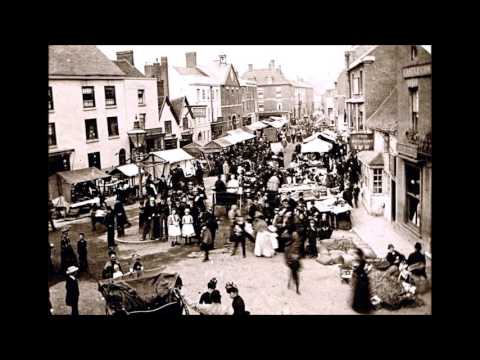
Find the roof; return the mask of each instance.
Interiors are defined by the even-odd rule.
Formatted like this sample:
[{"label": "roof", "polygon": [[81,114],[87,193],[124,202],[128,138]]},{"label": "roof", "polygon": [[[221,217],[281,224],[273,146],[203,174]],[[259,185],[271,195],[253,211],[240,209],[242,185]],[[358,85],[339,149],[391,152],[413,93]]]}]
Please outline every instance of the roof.
[{"label": "roof", "polygon": [[272,117],[274,116],[270,117],[275,119],[272,121],[270,121],[264,120],[265,123],[275,128],[279,129],[288,124],[288,122],[286,119],[279,117]]},{"label": "roof", "polygon": [[349,71],[350,70],[357,66],[379,46],[377,45],[373,46],[361,46],[357,47],[354,51],[354,59],[351,63],[349,67]]},{"label": "roof", "polygon": [[197,66],[200,70],[207,74],[212,79],[216,82],[222,85],[226,83],[231,70],[233,71],[233,67],[232,64],[225,64],[218,61],[213,61],[205,65]]},{"label": "roof", "polygon": [[95,46],[91,45],[49,45],[49,76],[110,76],[122,78],[126,75],[112,61]]},{"label": "roof", "polygon": [[241,129],[236,129],[226,132],[229,134],[228,137],[227,141],[235,143],[241,142],[255,138],[255,135],[252,134]]},{"label": "roof", "polygon": [[[234,143],[229,141],[228,138],[230,137],[226,136],[213,140],[212,142],[216,143],[218,145],[223,148],[228,147],[234,144]],[[207,146],[209,145],[208,143]]]},{"label": "roof", "polygon": [[172,99],[170,100],[172,108],[172,109],[176,114],[176,115],[179,120],[182,116],[182,110],[186,107],[188,111],[192,117],[194,117],[189,106],[187,98],[185,96],[180,98]]},{"label": "roof", "polygon": [[172,149],[168,150],[152,152],[150,153],[152,154],[158,157],[159,157],[169,163],[174,163],[182,161],[190,160],[194,159],[192,156],[185,151],[181,149],[175,148],[177,149]]},{"label": "roof", "polygon": [[177,125],[181,124],[180,123],[180,118],[179,113],[181,116],[181,110],[178,114],[174,107],[171,100],[170,100],[168,96],[158,96],[158,100],[159,116],[161,118],[164,107],[165,109],[165,104],[167,104],[170,108],[173,115],[176,121]]},{"label": "roof", "polygon": [[123,60],[115,60],[113,61],[122,71],[127,77],[141,78],[145,78],[146,76],[144,75],[136,68],[126,60],[122,59]]},{"label": "roof", "polygon": [[395,133],[398,128],[398,121],[397,117],[398,113],[398,92],[395,86],[390,93],[384,100],[370,117],[366,121],[367,127],[373,130],[377,130],[390,133]]},{"label": "roof", "polygon": [[57,175],[61,177],[66,183],[73,184],[90,181],[110,177],[110,175],[99,169],[95,167],[87,168],[69,171],[58,172]]},{"label": "roof", "polygon": [[209,75],[203,72],[203,71],[196,67],[183,67],[175,66],[173,67],[180,75],[187,76],[195,75],[200,76],[207,76]]},{"label": "roof", "polygon": [[183,150],[187,152],[191,155],[195,157],[198,157],[202,155],[201,145],[198,144],[194,142],[192,142],[182,147]]},{"label": "roof", "polygon": [[246,128],[247,128],[253,131],[261,129],[268,127],[269,126],[265,123],[261,121],[258,121],[246,126]]},{"label": "roof", "polygon": [[383,155],[381,152],[371,151],[373,150],[370,150],[366,151],[362,151],[357,154],[358,160],[362,163],[369,166],[383,166],[384,164]]},{"label": "roof", "polygon": [[[291,83],[282,73],[277,70],[265,69],[255,69],[252,71],[248,71],[243,74],[240,78],[247,80],[255,80],[258,86],[268,85],[291,85]],[[270,76],[273,78],[271,84],[269,83],[268,79]]]}]

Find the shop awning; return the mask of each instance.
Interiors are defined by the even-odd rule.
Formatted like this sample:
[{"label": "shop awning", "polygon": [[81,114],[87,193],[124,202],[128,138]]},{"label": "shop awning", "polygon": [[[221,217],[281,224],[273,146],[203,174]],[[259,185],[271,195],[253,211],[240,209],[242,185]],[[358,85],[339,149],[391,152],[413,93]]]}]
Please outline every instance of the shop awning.
[{"label": "shop awning", "polygon": [[131,177],[139,175],[139,169],[137,165],[135,164],[127,164],[125,165],[119,166],[114,169],[110,174],[114,174],[119,172],[123,174],[128,177]]},{"label": "shop awning", "polygon": [[189,154],[185,151],[177,148],[178,149],[173,149],[161,151],[153,152],[150,153],[160,158],[169,163],[174,163],[182,161],[191,160],[195,159]]},{"label": "shop awning", "polygon": [[272,152],[276,153],[277,154],[283,151],[283,147],[280,141],[276,143],[272,143],[270,144]]},{"label": "shop awning", "polygon": [[321,134],[317,132],[308,137],[303,140],[303,143],[307,143],[319,138],[319,134]]},{"label": "shop awning", "polygon": [[258,121],[246,126],[249,129],[253,131],[259,130],[265,128],[269,126],[265,123],[261,121]]},{"label": "shop awning", "polygon": [[68,171],[58,172],[57,175],[61,177],[66,183],[70,184],[74,184],[106,178],[110,177],[110,175],[99,169],[95,167],[90,167],[90,168]]},{"label": "shop awning", "polygon": [[75,151],[74,149],[49,149],[49,156],[54,156],[66,154],[69,154]]},{"label": "shop awning", "polygon": [[270,117],[270,119],[275,119],[272,121],[265,121],[267,124],[278,129],[279,129],[288,124],[288,122],[286,119],[279,117]]},{"label": "shop awning", "polygon": [[330,130],[325,130],[319,133],[320,136],[328,140],[335,142],[337,139],[337,134],[334,132]]},{"label": "shop awning", "polygon": [[229,136],[225,136],[214,140],[212,141],[217,144],[222,148],[225,148],[233,145],[234,143],[229,140]]},{"label": "shop awning", "polygon": [[383,153],[370,150],[366,151],[362,151],[357,154],[359,162],[367,166],[372,167],[377,167],[375,166],[383,167],[384,165]]},{"label": "shop awning", "polygon": [[228,133],[227,140],[227,141],[235,143],[237,143],[241,142],[255,138],[255,135],[252,134],[245,131],[241,129],[236,129],[226,132]]},{"label": "shop awning", "polygon": [[201,145],[198,144],[194,142],[184,146],[182,149],[194,157],[201,157],[203,154]]},{"label": "shop awning", "polygon": [[315,139],[305,144],[301,144],[301,153],[323,153],[327,152],[331,150],[333,146],[329,143],[320,139]]}]

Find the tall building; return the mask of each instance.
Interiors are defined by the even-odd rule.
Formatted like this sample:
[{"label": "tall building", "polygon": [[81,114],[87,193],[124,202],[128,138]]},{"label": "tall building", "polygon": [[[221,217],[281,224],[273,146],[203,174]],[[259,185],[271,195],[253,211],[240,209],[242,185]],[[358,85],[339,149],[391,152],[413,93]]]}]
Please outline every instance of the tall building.
[{"label": "tall building", "polygon": [[157,91],[156,80],[144,77],[133,65],[133,53],[120,53],[116,61],[109,60],[96,46],[72,45],[49,45],[49,73],[48,96],[49,121],[48,126],[49,161],[49,175],[59,171],[74,170],[92,167],[107,169],[129,162],[132,147],[127,132],[133,128],[158,119]]}]

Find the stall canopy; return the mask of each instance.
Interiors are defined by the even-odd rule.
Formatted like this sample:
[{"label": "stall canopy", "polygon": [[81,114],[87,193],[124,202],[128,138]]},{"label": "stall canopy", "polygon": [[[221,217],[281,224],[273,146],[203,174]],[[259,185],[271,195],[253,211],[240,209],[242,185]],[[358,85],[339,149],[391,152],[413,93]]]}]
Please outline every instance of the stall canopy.
[{"label": "stall canopy", "polygon": [[137,165],[135,164],[128,164],[120,166],[117,167],[112,171],[109,173],[112,175],[119,173],[120,173],[128,177],[133,177],[139,175],[139,169]]},{"label": "stall canopy", "polygon": [[327,140],[329,140],[335,142],[337,139],[337,134],[334,132],[330,130],[325,130],[320,133],[319,134],[319,135]]},{"label": "stall canopy", "polygon": [[269,126],[265,123],[261,121],[258,121],[254,123],[246,126],[249,130],[255,131],[263,129]]},{"label": "stall canopy", "polygon": [[191,155],[191,156],[199,158],[203,157],[202,146],[194,142],[191,143],[183,147],[182,149]]},{"label": "stall canopy", "polygon": [[58,172],[49,177],[49,198],[53,199],[63,195],[66,202],[71,202],[71,189],[72,185],[84,182],[107,178],[111,176],[103,171],[98,169],[94,167],[69,171]]},{"label": "stall canopy", "polygon": [[333,146],[329,143],[319,139],[314,139],[308,143],[304,144],[301,145],[301,152],[304,153],[323,153],[327,152],[331,150]]},{"label": "stall canopy", "polygon": [[[151,152],[148,157],[143,163],[146,171],[147,171],[156,178],[157,178],[163,175],[166,177],[170,174],[171,165],[180,165],[186,177],[193,176],[195,173],[195,169],[193,163],[194,157],[193,157],[185,151],[181,149],[171,149],[169,150]],[[148,161],[149,158],[151,162]]]},{"label": "stall canopy", "polygon": [[233,145],[234,143],[230,141],[228,136],[227,136],[213,140],[214,143],[218,145],[222,148],[225,148]]},{"label": "stall canopy", "polygon": [[319,132],[315,132],[315,133],[308,137],[303,140],[303,143],[307,143],[312,141],[313,140],[318,139],[320,134]]},{"label": "stall canopy", "polygon": [[269,125],[277,129],[279,129],[288,124],[288,122],[286,119],[279,117],[271,117],[269,118],[274,120],[272,121],[265,122]]},{"label": "stall canopy", "polygon": [[252,134],[245,131],[241,129],[236,129],[226,132],[230,135],[227,136],[227,141],[232,142],[235,144],[241,142],[255,138],[255,135]]}]

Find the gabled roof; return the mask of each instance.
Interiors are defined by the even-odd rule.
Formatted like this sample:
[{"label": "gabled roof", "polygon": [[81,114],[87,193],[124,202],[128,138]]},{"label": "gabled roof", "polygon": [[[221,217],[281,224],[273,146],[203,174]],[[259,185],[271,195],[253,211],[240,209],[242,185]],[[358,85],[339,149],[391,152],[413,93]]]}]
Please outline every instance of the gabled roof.
[{"label": "gabled roof", "polygon": [[190,109],[188,101],[186,97],[182,97],[174,99],[171,100],[172,108],[179,120],[182,116],[182,111],[185,107],[186,108],[192,117],[193,118],[194,118],[193,114]]},{"label": "gabled roof", "polygon": [[366,121],[367,127],[373,130],[377,130],[389,133],[396,133],[398,126],[398,93],[396,87],[394,87],[387,97],[384,100],[370,117]]},{"label": "gabled roof", "polygon": [[113,61],[121,70],[127,77],[141,78],[145,78],[145,75],[144,75],[136,68],[126,60],[122,59],[123,60],[115,60]]},{"label": "gabled roof", "polygon": [[192,67],[188,68],[189,67],[183,67],[176,66],[172,67],[181,75],[186,76],[196,75],[199,76],[208,76],[208,75],[196,67]]},{"label": "gabled roof", "polygon": [[177,125],[180,125],[180,118],[175,110],[175,109],[173,105],[168,96],[160,96],[158,97],[159,115],[160,119],[161,117],[166,105],[169,107],[176,121]]},{"label": "gabled roof", "polygon": [[370,166],[384,166],[383,153],[370,150],[366,151],[362,151],[358,153],[358,160],[363,164]]},{"label": "gabled roof", "polygon": [[377,45],[373,46],[360,46],[356,47],[353,51],[354,58],[351,62],[348,70],[350,70],[357,66],[379,46]]},{"label": "gabled roof", "polygon": [[[265,69],[255,69],[252,71],[248,71],[243,74],[240,78],[247,80],[252,80],[256,81],[258,86],[269,85],[287,85],[285,84],[291,85],[291,83],[282,73],[277,70]],[[272,76],[272,83],[270,84],[268,80]]]},{"label": "gabled roof", "polygon": [[49,45],[49,76],[99,76],[125,78],[125,74],[94,45]]},{"label": "gabled roof", "polygon": [[236,75],[232,64],[224,64],[217,61],[213,61],[205,65],[197,66],[198,68],[219,84],[224,85],[226,82],[231,71],[235,74],[237,81],[239,81]]},{"label": "gabled roof", "polygon": [[181,76],[191,85],[195,84],[196,85],[218,85],[218,83],[215,79],[211,77],[206,73],[197,67],[191,68],[173,66],[172,69],[177,72],[177,74]]}]

